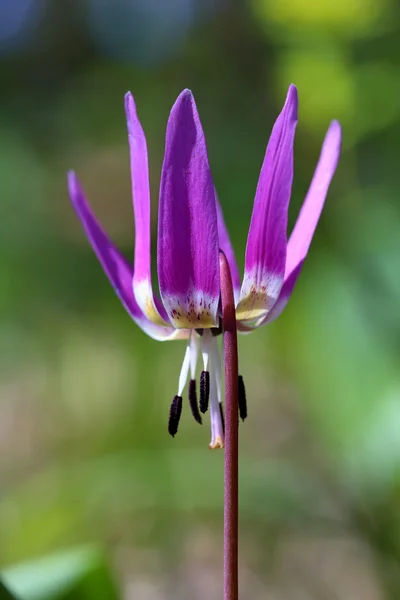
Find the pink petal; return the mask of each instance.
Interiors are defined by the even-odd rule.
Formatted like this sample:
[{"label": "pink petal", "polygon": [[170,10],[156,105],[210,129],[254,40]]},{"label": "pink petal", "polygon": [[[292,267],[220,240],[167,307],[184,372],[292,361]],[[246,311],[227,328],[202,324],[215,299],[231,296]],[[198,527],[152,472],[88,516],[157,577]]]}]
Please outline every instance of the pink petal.
[{"label": "pink petal", "polygon": [[178,98],[171,111],[167,127],[165,154],[162,172],[160,192],[158,232],[158,273],[161,296],[171,321],[175,327],[189,327],[204,328],[216,326],[219,297],[219,271],[217,218],[214,188],[208,161],[205,139],[193,96],[189,90],[184,90]]},{"label": "pink petal", "polygon": [[135,103],[131,94],[127,93],[125,97],[125,106],[130,154],[130,161],[135,228],[135,242],[133,288],[136,300],[144,313],[152,321],[161,325],[169,325],[169,320],[162,304],[153,294],[151,275],[151,238],[150,197],[148,159],[146,139],[140,122],[138,118]]},{"label": "pink petal", "polygon": [[293,148],[297,117],[298,100],[296,86],[290,85],[285,104],[275,124],[268,144],[257,187],[246,250],[245,271],[237,313],[239,320],[251,321],[264,317],[278,297],[283,284],[286,260],[288,208],[290,199],[293,176]]},{"label": "pink petal", "polygon": [[[146,318],[139,307],[134,297],[132,287],[132,268],[116,247],[112,243],[96,220],[91,210],[75,173],[71,172],[68,175],[68,186],[71,202],[79,218],[90,243],[100,262],[110,282],[128,313],[138,326],[152,338],[163,341],[175,337],[177,332],[170,328],[156,325]],[[184,337],[187,337],[187,330]]]},{"label": "pink petal", "polygon": [[324,140],[320,156],[311,184],[288,243],[286,269],[284,283],[277,302],[268,315],[264,323],[270,322],[279,316],[285,307],[293,291],[296,281],[308,252],[315,230],[321,214],[329,187],[338,163],[341,147],[341,127],[337,121],[332,121]]}]

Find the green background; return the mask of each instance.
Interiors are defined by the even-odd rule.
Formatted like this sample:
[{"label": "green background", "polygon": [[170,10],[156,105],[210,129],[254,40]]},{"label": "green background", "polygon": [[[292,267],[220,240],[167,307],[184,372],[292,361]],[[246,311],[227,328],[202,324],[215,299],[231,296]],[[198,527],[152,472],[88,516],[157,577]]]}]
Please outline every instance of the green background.
[{"label": "green background", "polygon": [[[400,143],[400,9],[396,0],[250,0],[94,1],[6,0],[0,6],[0,552],[5,584],[21,600],[115,600],[117,586],[123,598],[145,600],[222,598],[223,452],[210,452],[208,417],[201,428],[193,421],[185,404],[179,435],[172,440],[166,432],[169,404],[175,392],[185,343],[158,343],[145,336],[130,320],[116,298],[82,232],[66,193],[66,171],[74,167],[101,222],[128,258],[134,253],[128,149],[122,97],[128,89],[134,94],[149,146],[153,217],[153,256],[155,260],[157,199],[166,121],[175,98],[185,86],[193,90],[205,132],[212,171],[241,270],[257,179],[271,128],[282,106],[289,82],[298,85],[299,119],[295,150],[295,178],[289,218],[292,227],[309,184],[330,119],[340,119],[344,135],[341,161],[307,259],[291,301],[279,321],[240,339],[240,370],[246,381],[249,417],[240,428],[240,577],[242,598],[281,600],[375,600],[400,598],[400,274]],[[9,566],[40,558],[33,566]]]}]

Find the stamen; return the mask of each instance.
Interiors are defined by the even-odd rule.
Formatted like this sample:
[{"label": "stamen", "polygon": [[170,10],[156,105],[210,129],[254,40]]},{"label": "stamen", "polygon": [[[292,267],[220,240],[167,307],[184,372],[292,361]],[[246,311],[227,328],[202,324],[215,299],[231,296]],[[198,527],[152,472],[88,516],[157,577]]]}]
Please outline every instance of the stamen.
[{"label": "stamen", "polygon": [[221,416],[222,428],[225,435],[225,420],[223,406],[222,402],[219,403],[220,413]]},{"label": "stamen", "polygon": [[208,371],[202,371],[200,378],[200,411],[204,414],[208,410],[210,391],[210,375]]},{"label": "stamen", "polygon": [[222,405],[218,400],[216,384],[216,374],[214,369],[211,369],[210,377],[211,381],[210,404],[211,434],[211,441],[209,445],[210,449],[224,448],[224,427]]},{"label": "stamen", "polygon": [[208,365],[210,350],[212,347],[211,340],[212,342],[212,335],[209,330],[204,330],[202,338],[202,349],[203,365],[203,369],[204,371],[208,371]]},{"label": "stamen", "polygon": [[199,336],[193,331],[191,331],[190,336],[190,365],[191,379],[196,379],[196,370],[199,352],[200,342]]},{"label": "stamen", "polygon": [[240,419],[241,418],[243,422],[247,417],[247,407],[246,394],[244,382],[243,378],[240,374],[238,377],[238,401]]},{"label": "stamen", "polygon": [[180,419],[182,410],[182,396],[175,395],[170,408],[168,427],[168,433],[173,437],[177,434]]},{"label": "stamen", "polygon": [[210,331],[205,329],[203,333],[202,340],[203,369],[200,379],[200,412],[205,413],[210,406],[211,436],[211,440],[209,447],[213,449],[224,447],[224,421],[223,410],[221,402],[221,365],[217,340]]},{"label": "stamen", "polygon": [[191,353],[190,345],[188,344],[186,348],[185,354],[179,378],[178,387],[178,396],[182,396],[183,391],[187,381],[189,372]]},{"label": "stamen", "polygon": [[191,379],[189,383],[189,402],[193,417],[197,423],[202,424],[202,419],[200,414],[197,400],[196,385],[196,381],[195,379]]}]

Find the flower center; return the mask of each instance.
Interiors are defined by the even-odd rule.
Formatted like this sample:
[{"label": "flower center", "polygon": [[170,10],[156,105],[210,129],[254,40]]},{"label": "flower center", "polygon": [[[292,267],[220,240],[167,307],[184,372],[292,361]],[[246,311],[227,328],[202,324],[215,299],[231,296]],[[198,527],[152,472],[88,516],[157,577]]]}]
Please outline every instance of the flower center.
[{"label": "flower center", "polygon": [[[188,390],[189,402],[192,414],[196,422],[203,424],[200,412],[204,414],[210,408],[211,432],[210,448],[224,448],[224,418],[221,397],[221,360],[216,336],[214,330],[206,329],[197,332],[192,330],[186,349],[178,382],[178,391],[171,404],[168,428],[169,433],[174,437],[178,430],[183,404],[182,395],[190,374]],[[200,378],[200,403],[197,399],[196,378],[196,369],[200,351],[203,359],[203,368]]]},{"label": "flower center", "polygon": [[[211,439],[209,447],[213,449],[224,447],[224,413],[221,392],[222,374],[220,350],[218,344],[218,336],[221,332],[221,328],[192,330],[187,345],[178,382],[178,393],[174,397],[170,409],[168,429],[173,438],[177,433],[183,405],[183,392],[188,382],[188,396],[189,404],[193,417],[197,423],[202,424],[202,417],[200,413],[205,414],[210,409]],[[247,417],[246,395],[243,377],[239,375],[238,390],[239,417],[243,420]],[[199,402],[197,393],[196,370],[200,352],[202,356],[203,368],[200,375],[199,386]]]}]

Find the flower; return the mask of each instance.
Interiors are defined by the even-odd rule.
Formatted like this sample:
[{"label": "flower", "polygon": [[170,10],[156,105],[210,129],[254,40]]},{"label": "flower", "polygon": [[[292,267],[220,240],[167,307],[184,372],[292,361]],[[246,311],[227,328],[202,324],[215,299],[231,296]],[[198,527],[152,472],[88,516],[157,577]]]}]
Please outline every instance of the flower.
[{"label": "flower", "polygon": [[[154,294],[151,281],[150,196],[146,139],[130,92],[125,97],[135,222],[134,265],[129,264],[105,233],[93,215],[75,173],[68,173],[68,185],[71,201],[92,246],[113,287],[130,316],[143,331],[156,340],[187,339],[187,346],[178,382],[178,388],[170,409],[169,432],[175,436],[182,408],[182,395],[190,374],[189,399],[194,418],[201,423],[196,391],[196,367],[201,350],[204,367],[200,379],[200,410],[205,412],[210,404],[212,438],[210,447],[223,447],[224,429],[221,399],[221,364],[216,334],[220,333],[220,305],[219,250],[225,252],[231,272],[235,296],[238,331],[248,332],[273,320],[281,313],[290,298],[310,245],[340,153],[341,131],[339,123],[333,120],[328,130],[311,184],[291,236],[287,242],[287,221],[293,174],[293,150],[298,101],[296,87],[291,85],[283,108],[272,130],[258,182],[246,249],[244,278],[242,284],[220,204],[215,192],[208,160],[205,138],[193,96],[189,90],[184,90],[173,105],[167,125],[165,153],[161,176],[158,218],[157,270],[161,300]],[[239,387],[244,401],[244,386],[241,378]]]}]

